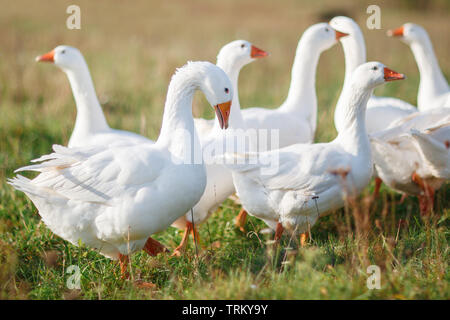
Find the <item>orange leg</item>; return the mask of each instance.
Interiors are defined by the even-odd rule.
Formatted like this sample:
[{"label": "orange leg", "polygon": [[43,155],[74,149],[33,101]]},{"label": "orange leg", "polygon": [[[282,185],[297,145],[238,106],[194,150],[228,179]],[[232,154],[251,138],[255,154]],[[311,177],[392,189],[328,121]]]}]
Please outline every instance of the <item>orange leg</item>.
[{"label": "orange leg", "polygon": [[379,191],[381,187],[382,181],[379,177],[376,177],[375,180],[375,185],[374,189],[373,198],[376,199],[379,195]]},{"label": "orange leg", "polygon": [[305,232],[305,233],[300,234],[300,243],[301,247],[304,247],[306,244],[306,242],[309,237],[309,232]]},{"label": "orange leg", "polygon": [[428,202],[425,196],[421,195],[418,196],[420,212],[422,216],[425,216],[427,214],[428,210]]},{"label": "orange leg", "polygon": [[408,195],[406,194],[402,194],[402,196],[399,202],[399,204],[403,204]]},{"label": "orange leg", "polygon": [[425,182],[418,174],[414,172],[412,176],[412,181],[418,185],[423,192],[423,194],[418,196],[421,215],[424,216],[428,215],[433,209],[434,203],[434,193],[435,193],[434,189]]},{"label": "orange leg", "polygon": [[284,229],[281,223],[279,222],[278,221],[276,228],[274,240],[277,241],[279,241],[281,238],[282,234],[284,230]]},{"label": "orange leg", "polygon": [[185,249],[188,239],[190,231],[191,233],[192,224],[189,222],[187,222],[186,225],[182,239],[182,240],[178,247],[176,248],[171,256],[181,256],[181,254]]},{"label": "orange leg", "polygon": [[129,258],[127,255],[123,255],[119,253],[119,261],[121,273],[121,278],[124,279],[130,278],[129,277],[129,273],[127,269],[129,260]]},{"label": "orange leg", "polygon": [[175,249],[173,254],[171,255],[174,256],[181,256],[181,254],[185,249],[188,242],[189,234],[191,232],[194,239],[198,244],[199,240],[199,235],[196,229],[191,222],[187,221],[185,229],[182,240],[179,246]]},{"label": "orange leg", "polygon": [[[435,192],[433,188],[426,184],[425,187],[425,194],[423,197],[423,201],[422,199],[423,204],[421,204],[421,214],[424,216],[428,215],[433,211],[434,205],[434,196]],[[420,201],[420,196],[419,198],[419,203]]]},{"label": "orange leg", "polygon": [[166,247],[156,240],[150,237],[149,237],[144,246],[143,250],[151,256],[155,256],[160,253],[166,252],[170,252],[169,251]]},{"label": "orange leg", "polygon": [[247,216],[248,215],[246,211],[242,208],[237,217],[236,216],[235,224],[240,230],[241,232],[245,232],[245,231],[244,227],[246,222]]},{"label": "orange leg", "polygon": [[412,181],[417,184],[420,188],[420,189],[425,190],[425,184],[421,177],[415,172],[412,175]]}]

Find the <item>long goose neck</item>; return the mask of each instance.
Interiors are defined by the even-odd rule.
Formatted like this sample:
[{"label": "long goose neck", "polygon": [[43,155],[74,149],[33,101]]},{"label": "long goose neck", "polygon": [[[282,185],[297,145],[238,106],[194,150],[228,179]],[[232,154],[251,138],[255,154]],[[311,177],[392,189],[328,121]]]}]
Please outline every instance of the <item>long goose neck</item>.
[{"label": "long goose neck", "polygon": [[[244,128],[244,122],[240,107],[238,87],[238,81],[240,70],[243,67],[232,62],[227,59],[217,59],[217,66],[221,68],[226,73],[230,80],[232,84],[233,88],[233,94],[229,120],[229,129],[239,129]],[[214,125],[218,130],[219,126],[218,120],[215,116],[215,123]]]},{"label": "long goose neck", "polygon": [[370,157],[370,148],[365,119],[367,102],[372,94],[373,90],[362,89],[361,87],[355,84],[351,84],[348,89],[345,100],[343,101],[344,107],[340,127],[342,128],[336,139],[343,147],[346,151],[355,155],[360,154],[368,154]]},{"label": "long goose neck", "polygon": [[429,100],[434,98],[441,94],[449,91],[449,86],[443,75],[438,62],[430,39],[427,37],[422,39],[422,41],[415,41],[411,43],[411,49],[413,53],[420,72],[420,81],[418,95],[418,106],[421,111],[427,110],[427,108],[430,104]]},{"label": "long goose neck", "polygon": [[340,132],[342,128],[340,127],[340,123],[344,123],[341,119],[344,113],[346,97],[345,98],[345,93],[350,91],[345,89],[351,86],[351,77],[354,70],[360,65],[366,62],[366,49],[364,40],[363,35],[359,27],[355,26],[350,36],[343,38],[341,41],[343,47],[345,60],[345,76],[343,85],[341,93],[336,106],[335,113],[335,126],[337,131]]},{"label": "long goose neck", "polygon": [[195,90],[199,87],[197,81],[193,78],[179,73],[188,73],[184,70],[179,72],[173,77],[168,90],[164,111],[161,129],[157,144],[166,148],[174,155],[180,158],[184,158],[187,154],[196,155],[196,151],[201,150],[199,140],[194,125],[192,113],[192,103]]},{"label": "long goose neck", "polygon": [[291,73],[291,82],[287,98],[280,108],[282,110],[290,112],[294,112],[309,120],[314,131],[315,130],[317,115],[317,99],[315,87],[317,65],[320,57],[321,52],[310,37],[302,36],[297,48],[295,57]]},{"label": "long goose neck", "polygon": [[360,65],[366,62],[366,48],[364,38],[359,26],[353,30],[351,36],[342,39],[342,43],[344,52],[345,62],[345,75],[344,86],[349,86],[351,82],[351,77],[354,70]]},{"label": "long goose neck", "polygon": [[105,131],[109,129],[109,127],[104,116],[102,109],[98,100],[90,73],[86,63],[85,63],[75,70],[64,70],[69,80],[76,105],[77,110],[76,123],[75,121],[74,133],[88,133]]}]

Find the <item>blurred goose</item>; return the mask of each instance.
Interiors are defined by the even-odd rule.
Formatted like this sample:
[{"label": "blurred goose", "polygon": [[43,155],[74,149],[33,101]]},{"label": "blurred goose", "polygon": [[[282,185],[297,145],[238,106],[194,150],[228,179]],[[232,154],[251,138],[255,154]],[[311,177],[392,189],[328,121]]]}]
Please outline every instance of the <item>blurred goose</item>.
[{"label": "blurred goose", "polygon": [[425,29],[416,24],[411,23],[407,23],[397,29],[388,31],[389,36],[399,37],[404,42],[409,45],[414,55],[420,74],[420,81],[417,100],[419,110],[422,111],[443,107],[450,108],[450,90],[447,82],[440,68],[430,39]]},{"label": "blurred goose", "polygon": [[72,90],[76,104],[77,114],[75,125],[68,144],[69,147],[79,147],[97,145],[107,145],[113,143],[117,144],[128,143],[152,143],[154,142],[142,136],[132,132],[113,129],[109,127],[106,120],[97,97],[90,73],[87,65],[83,56],[79,50],[73,47],[61,45],[49,52],[36,58],[37,62],[48,62],[53,63],[61,69],[68,77]]},{"label": "blurred goose", "polygon": [[[228,147],[226,140],[245,133],[238,129],[245,129],[245,125],[241,113],[238,92],[238,79],[240,70],[246,65],[258,58],[264,57],[268,55],[266,52],[254,46],[247,41],[241,40],[236,40],[224,46],[219,52],[216,65],[223,69],[230,79],[233,86],[233,96],[229,119],[229,125],[228,129],[224,135],[220,134],[220,123],[217,118],[213,120],[213,128],[199,132],[202,147],[205,153],[219,144],[223,143]],[[218,207],[224,201],[235,192],[231,173],[225,166],[209,161],[206,163],[207,177],[207,183],[205,191],[200,200],[194,207],[192,211],[188,213],[174,222],[173,226],[184,230],[182,241],[173,254],[179,256],[186,246],[189,233],[192,232],[194,239],[198,240],[198,235],[196,227],[205,221]],[[219,154],[216,149],[211,157]],[[236,150],[227,150],[231,152]]]},{"label": "blurred goose", "polygon": [[379,176],[389,187],[403,194],[419,196],[421,215],[429,213],[433,206],[435,190],[439,189],[445,180],[449,179],[450,157],[449,153],[450,139],[450,109],[440,108],[416,113],[396,123],[389,129],[371,135],[371,143],[374,163]]},{"label": "blurred goose", "polygon": [[373,167],[369,139],[366,131],[365,118],[366,105],[374,88],[388,81],[403,79],[405,75],[394,72],[378,62],[370,62],[357,67],[352,76],[349,85],[344,88],[345,102],[344,117],[341,118],[341,130],[336,139],[329,143],[305,144],[297,144],[277,150],[259,153],[235,154],[226,153],[223,157],[226,166],[233,170],[233,179],[243,207],[251,214],[265,221],[275,232],[275,239],[279,240],[285,228],[292,232],[301,234],[300,243],[303,245],[310,227],[315,223],[320,214],[340,208],[344,205],[345,197],[356,197],[371,179]]},{"label": "blurred goose", "polygon": [[305,30],[298,44],[294,61],[291,73],[291,82],[287,98],[281,106],[275,109],[257,108],[244,109],[242,112],[247,129],[255,129],[278,130],[279,134],[279,148],[297,143],[312,143],[313,141],[316,128],[317,114],[317,100],[315,88],[316,70],[321,53],[336,44],[338,40],[347,35],[347,34],[334,30],[328,23],[320,23],[311,26]]},{"label": "blurred goose", "polygon": [[[222,47],[217,57],[217,61],[216,65],[223,69],[227,74],[233,86],[233,98],[230,119],[229,118],[230,127],[239,128],[244,128],[243,118],[241,113],[238,90],[238,81],[240,70],[246,65],[258,59],[268,56],[269,54],[263,50],[260,49],[249,42],[244,40],[235,40]],[[194,118],[195,126],[200,137],[207,137],[213,128],[214,126],[215,119]]]},{"label": "blurred goose", "polygon": [[80,241],[107,257],[120,260],[123,273],[126,269],[127,256],[136,251],[143,249],[153,255],[163,250],[163,246],[151,238],[152,234],[165,230],[171,223],[184,214],[197,203],[203,193],[206,183],[206,173],[204,163],[193,161],[190,155],[193,147],[196,156],[200,155],[200,141],[195,130],[192,114],[192,98],[198,88],[204,93],[209,103],[214,106],[217,115],[221,120],[221,127],[226,128],[232,95],[231,83],[225,73],[219,68],[209,62],[190,62],[175,73],[169,85],[160,135],[155,144],[146,143],[120,146],[96,146],[80,148],[67,148],[55,145],[53,154],[43,156],[35,161],[41,163],[19,169],[15,171],[36,171],[41,173],[31,180],[19,175],[8,182],[17,189],[26,193],[36,206],[44,222],[54,233],[75,245]]},{"label": "blurred goose", "polygon": [[[342,117],[344,117],[344,111],[346,107],[344,103],[347,99],[344,95],[345,90],[350,84],[353,71],[360,65],[366,62],[366,50],[364,38],[361,30],[356,22],[350,18],[342,16],[332,18],[330,25],[335,29],[350,35],[340,39],[343,47],[345,59],[345,77],[342,91],[335,109],[334,121],[336,129],[339,133],[342,129]],[[367,103],[366,120],[366,127],[369,134],[375,132],[388,128],[392,123],[409,115],[418,109],[406,102],[399,99],[388,97],[379,97],[372,95]]]}]

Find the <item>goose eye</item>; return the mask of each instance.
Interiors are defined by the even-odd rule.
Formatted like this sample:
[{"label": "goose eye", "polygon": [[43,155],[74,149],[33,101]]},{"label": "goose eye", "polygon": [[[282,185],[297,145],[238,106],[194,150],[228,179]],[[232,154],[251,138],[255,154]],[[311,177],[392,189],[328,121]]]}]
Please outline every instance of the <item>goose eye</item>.
[{"label": "goose eye", "polygon": [[327,28],[324,29],[326,30],[324,31],[329,32],[329,29]]},{"label": "goose eye", "polygon": [[229,89],[227,88],[223,89],[226,91],[224,92],[228,94],[229,93]]},{"label": "goose eye", "polygon": [[65,52],[65,50],[62,50],[61,53],[64,54]]},{"label": "goose eye", "polygon": [[375,66],[371,69],[375,71],[379,69],[377,68],[379,67]]},{"label": "goose eye", "polygon": [[245,46],[245,44],[241,44],[241,48],[244,48]]}]

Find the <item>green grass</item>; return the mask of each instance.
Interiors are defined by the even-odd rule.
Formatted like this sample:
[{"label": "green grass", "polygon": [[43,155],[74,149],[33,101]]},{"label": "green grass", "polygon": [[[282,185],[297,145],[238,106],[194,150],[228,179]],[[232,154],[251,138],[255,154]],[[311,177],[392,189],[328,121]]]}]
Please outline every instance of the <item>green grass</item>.
[{"label": "green grass", "polygon": [[[435,211],[430,219],[420,218],[417,200],[411,197],[400,204],[400,196],[383,186],[380,197],[373,202],[368,200],[374,184],[368,186],[357,205],[321,218],[312,230],[312,239],[306,248],[299,248],[297,240],[284,237],[279,248],[274,248],[270,242],[273,235],[259,232],[266,227],[263,222],[250,217],[245,235],[234,227],[233,220],[240,208],[231,201],[225,202],[200,230],[202,245],[197,258],[191,241],[186,254],[181,259],[162,254],[155,258],[140,252],[132,256],[131,277],[157,283],[157,290],[138,289],[130,280],[121,280],[118,264],[86,248],[73,246],[54,235],[40,220],[36,209],[23,193],[14,191],[6,182],[15,169],[50,151],[52,143],[67,144],[74,123],[75,109],[68,82],[62,72],[49,65],[36,65],[32,58],[62,43],[76,45],[85,54],[108,120],[112,127],[135,131],[154,139],[158,135],[167,85],[174,69],[189,60],[214,60],[219,48],[229,41],[240,38],[249,40],[273,54],[268,58],[254,63],[242,70],[239,88],[242,106],[278,106],[287,93],[293,54],[299,38],[305,28],[336,7],[332,1],[320,1],[320,6],[289,1],[278,7],[270,1],[237,1],[212,2],[199,0],[181,3],[136,1],[132,7],[118,3],[112,8],[106,1],[80,1],[83,16],[82,31],[69,31],[64,28],[65,8],[71,2],[45,2],[19,1],[13,6],[3,6],[0,15],[0,36],[3,40],[0,58],[0,299],[279,299],[449,299],[449,237],[450,189],[447,184],[437,192]],[[448,14],[443,14],[445,2],[439,1],[422,13],[401,2],[396,4],[381,2],[383,31],[365,30],[369,58],[383,62],[397,71],[406,73],[409,80],[383,86],[377,94],[395,96],[415,103],[419,78],[411,53],[404,44],[384,36],[385,29],[409,21],[420,23],[430,32],[438,57],[445,57],[450,48],[447,30],[449,25]],[[333,111],[343,79],[343,53],[338,45],[321,55],[316,83],[319,105],[317,141],[329,141],[334,138]],[[342,2],[339,8],[364,24],[366,3]],[[381,267],[381,290],[368,290],[366,269],[371,263]],[[154,237],[173,250],[181,239],[181,232],[172,227]],[[80,291],[67,289],[67,268],[72,265],[78,266],[82,274]],[[195,99],[194,112],[197,116],[214,116],[200,93]],[[441,67],[446,75],[450,74],[450,61],[440,59]]]}]

